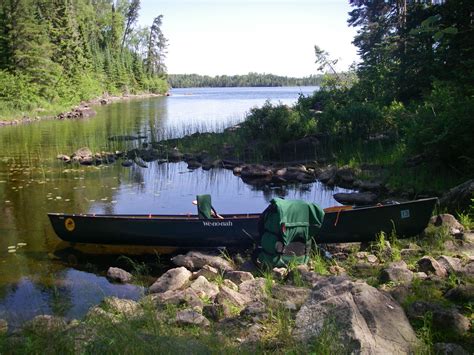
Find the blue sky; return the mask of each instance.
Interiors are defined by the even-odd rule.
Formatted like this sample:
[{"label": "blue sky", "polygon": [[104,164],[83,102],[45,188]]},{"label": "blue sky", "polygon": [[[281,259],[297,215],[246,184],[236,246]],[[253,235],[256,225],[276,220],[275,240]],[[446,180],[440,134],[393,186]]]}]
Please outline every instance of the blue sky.
[{"label": "blue sky", "polygon": [[160,1],[142,0],[140,13],[139,24],[149,26],[157,15],[164,14],[162,31],[169,40],[168,54],[166,62],[169,73],[194,73],[206,75],[237,74],[245,74],[249,72],[268,73],[299,77],[317,73],[317,67],[314,63],[314,44],[318,45],[329,52],[333,58],[339,58],[338,69],[345,70],[352,62],[357,60],[356,49],[351,43],[356,30],[347,26],[348,12],[350,8],[347,0],[206,0],[164,0]]}]

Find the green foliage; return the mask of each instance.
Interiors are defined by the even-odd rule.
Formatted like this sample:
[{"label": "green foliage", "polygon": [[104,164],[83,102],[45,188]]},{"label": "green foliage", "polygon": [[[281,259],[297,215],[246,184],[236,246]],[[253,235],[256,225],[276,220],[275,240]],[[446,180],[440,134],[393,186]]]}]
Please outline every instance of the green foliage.
[{"label": "green foliage", "polygon": [[315,127],[315,122],[311,117],[307,117],[296,110],[292,109],[282,104],[274,105],[268,101],[260,108],[252,108],[250,112],[242,126],[245,136],[250,140],[260,140],[263,149],[270,154],[275,154],[279,151],[283,143],[302,137],[313,132]]},{"label": "green foliage", "polygon": [[317,273],[321,275],[327,275],[329,274],[327,262],[321,254],[320,250],[316,248],[311,251],[310,260],[310,264],[313,270]]},{"label": "green foliage", "polygon": [[[149,31],[134,28],[140,1],[114,3],[110,0],[91,2],[83,0],[73,2],[55,1],[18,0],[1,2],[0,10],[0,118],[10,119],[25,115],[35,115],[49,114],[60,109],[68,109],[79,102],[108,93],[118,94],[144,92],[163,93],[168,90],[164,69],[163,56],[160,57],[160,72],[146,72],[145,68],[149,62],[145,49],[148,44]],[[160,42],[167,41],[160,31]]]}]

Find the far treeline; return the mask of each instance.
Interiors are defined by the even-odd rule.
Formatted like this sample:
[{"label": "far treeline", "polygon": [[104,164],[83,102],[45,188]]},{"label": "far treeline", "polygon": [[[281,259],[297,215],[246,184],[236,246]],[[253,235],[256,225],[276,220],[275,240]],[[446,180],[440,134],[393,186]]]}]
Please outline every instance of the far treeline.
[{"label": "far treeline", "polygon": [[165,60],[167,41],[161,30],[162,16],[157,16],[150,27],[136,27],[140,5],[140,0],[101,0],[97,1],[81,0],[70,1],[60,0],[1,0],[0,5],[0,118],[6,118],[17,115],[59,110],[84,100],[100,96],[104,93],[136,93],[140,92],[163,93],[167,91]]},{"label": "far treeline", "polygon": [[245,75],[226,75],[212,76],[193,74],[171,74],[168,76],[168,80],[171,87],[176,88],[199,87],[268,87],[291,86],[319,86],[322,81],[322,75],[311,75],[307,77],[300,78],[296,78],[284,76],[279,76],[271,74],[264,74],[254,73],[250,73]]},{"label": "far treeline", "polygon": [[[343,163],[360,164],[364,162],[389,163],[395,167],[393,174],[420,182],[426,188],[434,182],[448,176],[454,177],[451,181],[461,182],[474,175],[474,14],[472,1],[456,0],[436,2],[352,0],[348,23],[358,29],[353,43],[357,46],[361,61],[355,71],[356,79],[348,81],[333,70],[335,61],[322,48],[315,47],[316,59],[321,68],[334,73],[323,84],[321,90],[308,97],[302,97],[292,109],[278,105],[267,104],[262,108],[253,109],[243,126],[248,133],[246,140],[262,139],[262,149],[278,154],[279,149],[285,142],[311,135],[329,137],[335,142],[334,147]],[[377,155],[367,147],[380,146]],[[407,169],[410,165],[418,168]]]}]

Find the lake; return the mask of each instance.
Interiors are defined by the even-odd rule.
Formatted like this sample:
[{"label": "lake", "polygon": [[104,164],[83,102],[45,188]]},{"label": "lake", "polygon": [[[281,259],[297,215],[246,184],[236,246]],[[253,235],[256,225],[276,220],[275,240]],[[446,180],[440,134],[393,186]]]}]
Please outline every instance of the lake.
[{"label": "lake", "polygon": [[[316,87],[291,88],[192,88],[172,90],[171,96],[129,100],[96,107],[97,116],[83,120],[49,120],[25,125],[0,128],[0,297],[0,318],[6,319],[13,328],[38,314],[51,314],[73,318],[82,317],[91,305],[98,304],[103,297],[113,295],[137,300],[143,293],[143,288],[138,285],[119,285],[110,283],[104,276],[108,266],[130,266],[130,259],[99,248],[84,251],[61,242],[54,233],[47,218],[47,212],[93,213],[195,213],[195,208],[191,203],[196,194],[212,194],[213,204],[220,213],[261,212],[275,196],[303,199],[318,203],[324,207],[337,204],[331,195],[344,189],[330,190],[318,183],[293,187],[260,190],[245,184],[229,170],[220,169],[188,171],[186,163],[150,164],[148,168],[126,168],[117,163],[107,166],[84,166],[66,165],[55,158],[59,153],[70,154],[84,145],[96,151],[126,150],[145,142],[180,136],[198,131],[219,131],[244,119],[246,112],[268,100],[290,105],[295,102],[300,94],[310,94]],[[144,135],[147,139],[120,143],[107,141],[113,135]],[[148,257],[158,266],[167,262],[166,258],[153,255]],[[127,248],[120,253],[129,254]]]}]

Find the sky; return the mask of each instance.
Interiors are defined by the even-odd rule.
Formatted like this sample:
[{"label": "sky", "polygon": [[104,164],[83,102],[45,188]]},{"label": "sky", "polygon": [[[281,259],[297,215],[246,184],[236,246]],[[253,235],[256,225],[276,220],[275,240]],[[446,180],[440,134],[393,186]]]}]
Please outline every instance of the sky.
[{"label": "sky", "polygon": [[330,53],[330,58],[339,59],[337,70],[346,70],[357,58],[356,49],[351,43],[357,29],[346,26],[350,8],[348,0],[162,0],[158,1],[142,0],[139,21],[140,26],[150,26],[156,16],[163,14],[162,30],[169,43],[166,64],[170,74],[194,73],[204,75],[223,75],[246,74],[250,72],[267,73],[286,76],[301,77],[319,73],[315,61],[314,48],[316,44]]}]

